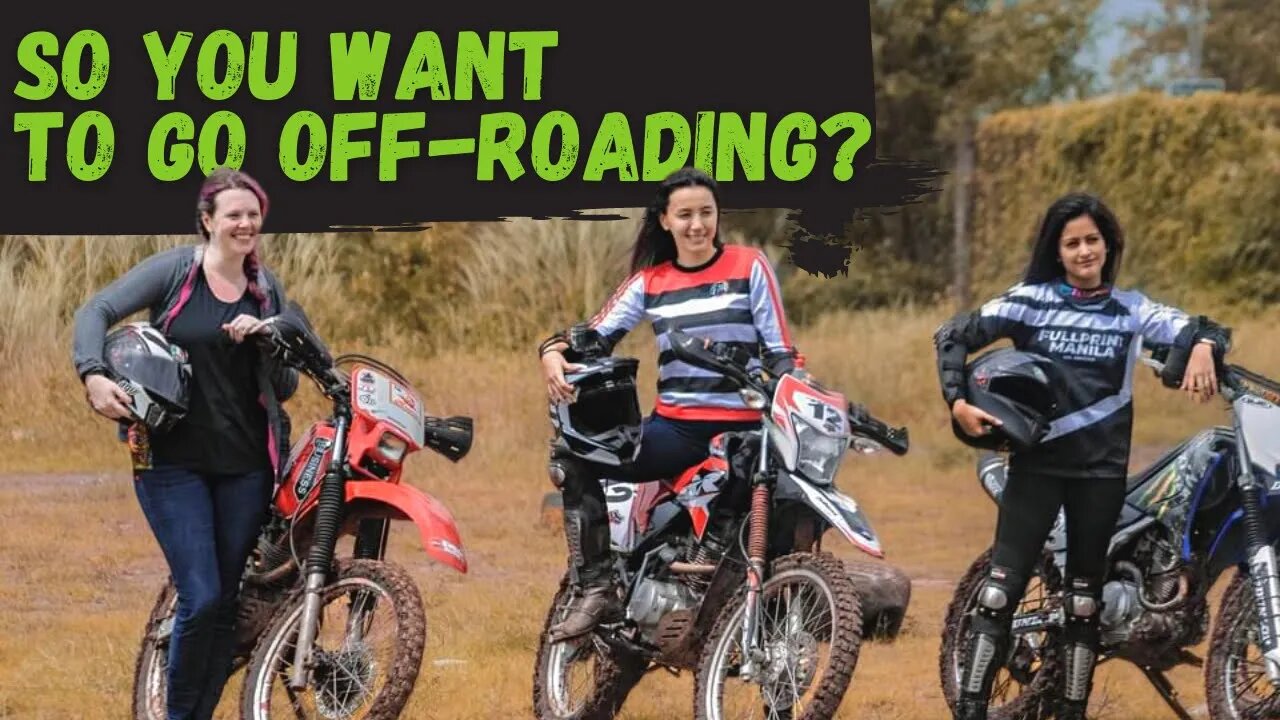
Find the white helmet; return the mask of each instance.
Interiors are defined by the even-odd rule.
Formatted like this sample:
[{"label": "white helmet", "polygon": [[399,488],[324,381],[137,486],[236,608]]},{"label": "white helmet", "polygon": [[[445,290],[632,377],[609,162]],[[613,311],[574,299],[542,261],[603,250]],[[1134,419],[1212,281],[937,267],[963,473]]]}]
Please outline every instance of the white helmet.
[{"label": "white helmet", "polygon": [[113,380],[130,395],[131,400],[126,405],[132,417],[154,432],[165,432],[187,413],[191,372],[185,351],[167,340],[159,331],[146,322],[135,322],[123,325],[111,331],[105,338],[103,351],[104,359]]}]

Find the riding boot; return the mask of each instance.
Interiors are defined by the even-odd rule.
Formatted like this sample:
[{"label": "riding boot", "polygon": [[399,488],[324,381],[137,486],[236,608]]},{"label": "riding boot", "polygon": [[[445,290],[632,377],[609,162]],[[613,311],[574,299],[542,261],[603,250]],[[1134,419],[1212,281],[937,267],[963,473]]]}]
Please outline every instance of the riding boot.
[{"label": "riding boot", "polygon": [[566,616],[550,628],[549,635],[552,643],[580,636],[594,629],[602,620],[613,619],[621,613],[621,599],[613,577],[609,530],[602,506],[599,513],[591,512],[594,498],[583,497],[583,507],[564,509],[565,534],[569,550],[570,575],[577,592]]}]

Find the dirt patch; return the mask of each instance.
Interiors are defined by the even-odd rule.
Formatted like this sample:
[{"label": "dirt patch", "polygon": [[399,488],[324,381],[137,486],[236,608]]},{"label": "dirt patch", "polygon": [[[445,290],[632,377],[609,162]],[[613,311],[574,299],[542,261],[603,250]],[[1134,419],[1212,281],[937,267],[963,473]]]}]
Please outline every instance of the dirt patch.
[{"label": "dirt patch", "polygon": [[38,493],[64,491],[128,481],[130,476],[120,473],[13,474],[0,474],[0,491],[11,490],[29,491]]}]

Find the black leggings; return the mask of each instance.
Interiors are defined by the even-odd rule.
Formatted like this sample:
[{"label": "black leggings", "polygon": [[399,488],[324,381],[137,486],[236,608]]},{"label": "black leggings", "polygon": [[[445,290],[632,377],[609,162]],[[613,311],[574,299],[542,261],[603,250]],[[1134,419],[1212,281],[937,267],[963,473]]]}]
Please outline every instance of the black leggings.
[{"label": "black leggings", "polygon": [[1067,551],[1064,604],[1066,613],[1062,647],[1063,686],[1061,699],[1076,709],[1061,717],[1082,717],[1090,690],[1099,637],[1098,614],[1110,540],[1125,499],[1125,478],[1111,477],[1064,479],[1013,471],[1002,494],[990,570],[979,593],[976,611],[973,615],[956,718],[983,718],[994,676],[1009,640],[1012,618],[1060,508],[1065,508]]},{"label": "black leggings", "polygon": [[1012,581],[1007,585],[1014,600],[1020,597],[1056,518],[1059,509],[1065,507],[1067,546],[1067,577],[1085,580],[1099,588],[1105,574],[1108,546],[1124,502],[1125,478],[1104,477],[1063,479],[1032,474],[1011,472],[1001,497],[992,560],[993,567],[1002,568]]}]

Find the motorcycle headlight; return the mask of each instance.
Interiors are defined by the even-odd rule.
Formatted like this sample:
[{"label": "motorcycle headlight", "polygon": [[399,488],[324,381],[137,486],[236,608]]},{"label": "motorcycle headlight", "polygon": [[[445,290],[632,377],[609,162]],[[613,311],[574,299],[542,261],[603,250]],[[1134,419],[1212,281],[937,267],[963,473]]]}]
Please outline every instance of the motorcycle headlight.
[{"label": "motorcycle headlight", "polygon": [[749,408],[756,409],[763,409],[767,403],[767,399],[763,394],[756,390],[749,388],[740,388],[739,393],[740,397]]},{"label": "motorcycle headlight", "polygon": [[407,443],[401,438],[390,432],[384,432],[379,441],[377,448],[379,454],[388,461],[394,464],[399,464],[403,458],[407,449]]},{"label": "motorcycle headlight", "polygon": [[847,446],[848,439],[842,436],[834,437],[823,433],[803,419],[793,416],[793,423],[796,429],[799,448],[797,463],[797,469],[815,484],[829,485],[833,482]]}]

